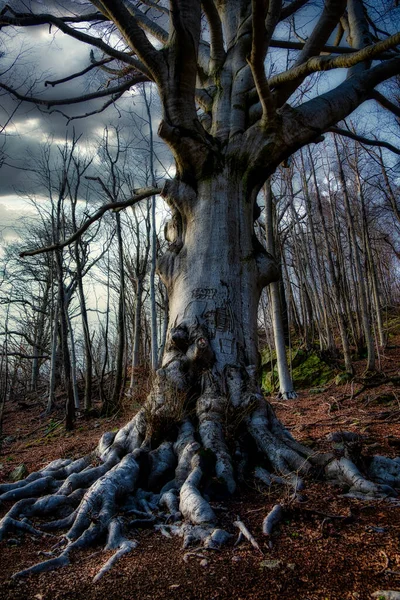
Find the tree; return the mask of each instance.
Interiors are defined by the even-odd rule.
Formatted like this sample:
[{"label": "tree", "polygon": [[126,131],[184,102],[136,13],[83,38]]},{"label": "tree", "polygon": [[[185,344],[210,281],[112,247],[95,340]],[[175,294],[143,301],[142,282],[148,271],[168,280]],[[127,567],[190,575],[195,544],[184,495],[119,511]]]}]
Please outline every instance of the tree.
[{"label": "tree", "polygon": [[[85,71],[104,67],[117,80],[82,98],[47,99],[25,95],[3,83],[2,87],[17,99],[48,107],[104,97],[107,105],[137,84],[150,81],[158,91],[163,113],[158,133],[172,151],[177,174],[158,191],[154,186],[133,196],[129,201],[108,204],[87,221],[87,225],[110,208],[116,210],[159,192],[173,212],[165,231],[170,247],[159,261],[158,270],[167,289],[169,301],[169,328],[163,359],[145,406],[117,433],[104,434],[97,449],[102,464],[87,469],[89,458],[68,463],[56,461],[21,484],[1,487],[0,500],[26,498],[4,518],[0,532],[31,527],[14,515],[34,516],[67,505],[77,509],[68,518],[67,543],[60,555],[20,573],[44,570],[68,563],[71,550],[92,543],[108,532],[108,548],[117,548],[115,559],[133,546],[123,535],[117,513],[144,497],[198,526],[190,535],[212,534],[217,519],[202,492],[206,483],[208,496],[234,492],[236,485],[235,462],[264,460],[264,466],[288,478],[296,491],[300,487],[299,477],[311,472],[318,463],[328,476],[348,483],[355,493],[375,495],[394,493],[386,484],[399,485],[398,462],[372,459],[369,474],[377,483],[365,478],[351,459],[317,456],[294,440],[265,401],[258,385],[257,310],[261,289],[278,278],[276,264],[254,235],[254,222],[258,217],[257,194],[270,175],[300,147],[321,141],[323,134],[370,98],[398,114],[399,106],[374,89],[400,72],[399,33],[389,35],[371,27],[367,4],[359,0],[294,1],[284,4],[279,0],[170,0],[168,6],[163,2],[116,0],[92,0],[96,11],[77,16],[83,5],[72,2],[73,13],[63,14],[57,7],[52,14],[19,13],[6,5],[0,20],[2,28],[48,24],[100,51]],[[296,29],[311,18],[311,25],[305,27],[306,42],[283,39],[285,21],[294,20]],[[282,56],[274,48],[296,51],[296,58],[281,72]],[[310,85],[319,72],[328,90],[318,95]],[[339,83],[328,76],[330,70],[347,69],[347,77]],[[232,422],[239,423],[233,432],[234,446],[228,443],[227,430]],[[138,481],[148,492],[162,490],[161,497],[137,491]],[[52,494],[44,502],[31,497],[40,493]],[[76,233],[57,247],[76,239]],[[67,525],[65,519],[50,527]],[[78,489],[87,489],[82,500]]]}]

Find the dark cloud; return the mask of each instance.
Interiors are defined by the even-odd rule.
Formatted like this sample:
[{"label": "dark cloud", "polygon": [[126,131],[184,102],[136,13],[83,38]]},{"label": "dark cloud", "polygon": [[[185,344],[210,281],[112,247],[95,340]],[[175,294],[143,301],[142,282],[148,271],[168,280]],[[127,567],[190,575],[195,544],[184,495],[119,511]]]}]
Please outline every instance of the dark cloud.
[{"label": "dark cloud", "polygon": [[[131,114],[133,108],[142,118],[145,114],[142,100],[130,92],[118,101],[117,107],[111,106],[100,114],[69,122],[59,111],[70,117],[75,117],[101,108],[107,98],[71,105],[60,105],[49,109],[25,102],[21,102],[0,90],[0,163],[2,151],[4,162],[0,170],[0,203],[4,198],[8,205],[18,192],[23,192],[41,197],[47,193],[39,179],[28,169],[37,169],[42,148],[50,140],[56,145],[65,143],[66,137],[81,136],[80,144],[95,153],[105,125],[113,124],[118,127],[123,138],[131,142],[137,155],[142,155],[141,163],[142,171],[136,177],[144,178],[147,148],[146,137],[148,128],[142,119],[134,120]],[[45,81],[58,80],[86,68],[90,63],[90,53],[91,47],[65,35],[53,27],[50,32],[48,25],[16,29],[3,29],[0,38],[0,73],[1,81],[21,93],[48,100],[78,97],[98,90],[105,82],[108,75],[94,72],[55,86],[45,86]],[[67,14],[71,12],[94,12],[92,3],[67,0],[56,2],[11,2],[13,8],[26,12],[28,4],[36,12],[51,12],[55,14]],[[163,147],[160,162],[156,164],[158,172],[162,172],[162,165],[170,165],[170,156]],[[157,113],[157,102],[153,100],[153,112]],[[157,115],[153,124],[156,131],[159,118]]]}]

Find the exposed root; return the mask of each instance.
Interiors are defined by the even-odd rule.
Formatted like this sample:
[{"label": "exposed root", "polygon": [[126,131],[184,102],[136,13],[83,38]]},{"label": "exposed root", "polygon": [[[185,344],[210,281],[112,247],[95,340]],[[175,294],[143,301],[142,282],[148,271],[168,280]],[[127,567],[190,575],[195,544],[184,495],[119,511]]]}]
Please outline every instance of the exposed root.
[{"label": "exposed root", "polygon": [[298,398],[298,394],[293,390],[292,391],[280,393],[278,397],[283,400],[289,400],[296,399]]},{"label": "exposed root", "polygon": [[396,496],[397,495],[393,488],[384,484],[375,483],[365,478],[354,463],[343,456],[342,458],[333,460],[326,466],[325,470],[328,478],[346,484],[350,487],[349,493],[352,494],[364,496],[375,497]]},{"label": "exposed root", "polygon": [[368,467],[368,474],[370,478],[379,483],[384,484],[396,489],[400,489],[400,458],[392,459],[382,456],[374,456],[372,459]]},{"label": "exposed root", "polygon": [[245,537],[256,550],[262,554],[264,554],[263,553],[257,542],[254,537],[249,531],[243,522],[238,517],[236,521],[233,523],[239,530],[243,537]]},{"label": "exposed root", "polygon": [[197,525],[208,524],[212,524],[216,522],[216,516],[208,502],[204,499],[199,490],[199,485],[203,475],[203,473],[200,466],[196,465],[199,461],[197,456],[192,459],[193,469],[180,490],[180,500],[179,509],[183,516],[191,522]]},{"label": "exposed root", "polygon": [[391,590],[381,590],[372,594],[372,597],[381,600],[400,600],[400,593],[399,591]]},{"label": "exposed root", "polygon": [[277,503],[272,509],[264,519],[263,521],[262,528],[263,534],[269,538],[269,542],[268,543],[270,548],[272,548],[271,536],[274,528],[279,524],[282,519],[283,515],[283,509],[281,505]]},{"label": "exposed root", "polygon": [[117,518],[112,520],[109,526],[108,540],[104,550],[106,551],[113,550],[117,550],[101,568],[94,578],[93,582],[99,581],[104,575],[107,572],[112,568],[121,557],[130,552],[137,547],[138,543],[134,540],[129,540],[122,535],[122,522]]},{"label": "exposed root", "polygon": [[[253,368],[226,367],[224,387],[215,383],[218,379],[210,367],[212,356],[203,334],[195,329],[175,328],[177,348],[168,354],[170,361],[159,373],[154,392],[136,416],[118,432],[103,434],[95,453],[77,460],[58,460],[20,482],[0,485],[0,502],[15,502],[0,523],[0,541],[6,536],[24,533],[40,536],[59,530],[65,531],[60,540],[46,555],[48,559],[17,573],[15,577],[48,571],[69,564],[72,551],[105,542],[105,550],[115,551],[94,577],[95,582],[105,575],[121,557],[136,548],[135,529],[147,527],[154,528],[167,538],[176,535],[183,538],[183,548],[194,547],[212,551],[218,550],[233,537],[219,527],[211,500],[221,498],[221,494],[234,494],[237,480],[246,480],[252,474],[266,486],[276,483],[288,485],[296,493],[303,487],[303,478],[315,474],[317,467],[329,478],[347,486],[352,494],[368,498],[394,496],[400,487],[400,460],[375,457],[365,464],[350,459],[351,451],[341,458],[330,455],[317,456],[296,441],[280,422],[254,383]],[[277,504],[264,520],[263,532],[269,539],[282,514],[282,506]],[[234,525],[239,529],[240,539],[245,537],[260,554],[260,546],[239,518]],[[175,405],[171,408],[168,404],[174,375],[181,413],[177,422]],[[190,390],[201,379],[201,391],[181,401],[182,389]],[[28,519],[50,515],[54,520],[34,526]],[[345,444],[361,444],[340,432]]]}]

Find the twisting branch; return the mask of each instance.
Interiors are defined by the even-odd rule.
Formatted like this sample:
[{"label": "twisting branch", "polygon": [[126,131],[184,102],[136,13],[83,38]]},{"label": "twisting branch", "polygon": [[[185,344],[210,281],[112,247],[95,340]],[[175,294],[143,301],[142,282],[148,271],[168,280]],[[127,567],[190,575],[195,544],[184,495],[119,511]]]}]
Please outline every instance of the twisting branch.
[{"label": "twisting branch", "polygon": [[131,3],[129,3],[128,8],[129,12],[136,19],[139,26],[152,35],[159,41],[165,44],[168,40],[168,32],[162,27],[158,24],[153,21]]},{"label": "twisting branch", "polygon": [[23,258],[27,256],[31,256],[64,248],[80,238],[85,231],[94,223],[97,221],[109,210],[118,211],[122,210],[137,203],[142,200],[150,196],[161,194],[161,189],[154,187],[137,190],[137,194],[128,200],[119,202],[114,202],[104,205],[90,217],[88,218],[80,228],[75,231],[73,235],[59,243],[29,251],[21,252],[19,257]]},{"label": "twisting branch", "polygon": [[[149,75],[149,72],[141,61],[133,57],[128,53],[114,49],[100,39],[85,33],[66,24],[66,21],[77,23],[87,22],[87,17],[85,16],[78,18],[59,17],[49,14],[37,14],[16,13],[13,11],[13,17],[6,16],[7,9],[11,10],[6,6],[3,10],[0,16],[0,29],[4,26],[34,26],[46,24],[54,25],[64,33],[84,43],[88,44],[97,48],[112,58],[119,60],[132,66],[142,73]],[[98,21],[105,21],[103,15],[99,15]]]},{"label": "twisting branch", "polygon": [[113,61],[113,58],[108,58],[100,61],[94,62],[84,69],[80,71],[58,80],[52,81],[46,80],[44,84],[46,86],[50,86],[54,87],[55,86],[72,80],[80,77],[84,75],[94,69],[100,67]]},{"label": "twisting branch", "polygon": [[375,90],[370,94],[370,98],[374,100],[379,103],[382,107],[391,112],[397,117],[400,118],[400,106],[396,106],[394,103],[387,99],[384,95],[379,92]]},{"label": "twisting branch", "polygon": [[160,52],[154,47],[146,36],[143,30],[139,25],[137,20],[121,0],[102,0],[101,5],[103,6],[114,23],[125,38],[129,45],[149,71],[154,79],[160,81],[164,72],[164,61]]},{"label": "twisting branch", "polygon": [[280,15],[280,21],[282,21],[293,15],[293,14],[299,10],[309,2],[309,0],[293,0],[289,5],[282,8]]},{"label": "twisting branch", "polygon": [[211,42],[210,59],[210,71],[212,72],[220,67],[224,63],[226,52],[225,54],[222,26],[221,20],[217,9],[214,0],[202,0],[203,9],[209,25]]},{"label": "twisting branch", "polygon": [[119,85],[95,92],[71,98],[67,98],[51,100],[44,100],[44,99],[31,96],[27,96],[18,92],[5,84],[0,83],[0,87],[11,94],[19,100],[32,103],[49,108],[53,106],[75,104],[112,95],[113,96],[123,93],[128,90],[134,85],[138,83],[143,83],[149,81],[148,77],[143,75],[138,75]]},{"label": "twisting branch", "polygon": [[336,127],[329,127],[328,132],[339,135],[347,137],[357,141],[362,144],[373,146],[383,147],[399,155],[400,155],[400,149],[387,142],[380,140],[371,139],[357,134],[348,130]]},{"label": "twisting branch", "polygon": [[[271,38],[280,13],[281,0],[271,0],[267,2],[264,0],[252,0],[252,46],[249,64],[252,71],[255,84],[262,109],[261,125],[265,126],[272,123],[275,119],[275,109],[264,67],[265,58],[268,48],[268,43]],[[267,32],[265,24],[267,21],[268,27]]]},{"label": "twisting branch", "polygon": [[319,56],[308,59],[305,63],[272,77],[269,81],[270,87],[275,89],[289,82],[300,80],[313,73],[320,71],[326,71],[338,68],[349,68],[367,60],[371,60],[380,56],[383,52],[400,44],[400,32],[384,40],[355,52],[347,55],[334,57],[328,56]]}]

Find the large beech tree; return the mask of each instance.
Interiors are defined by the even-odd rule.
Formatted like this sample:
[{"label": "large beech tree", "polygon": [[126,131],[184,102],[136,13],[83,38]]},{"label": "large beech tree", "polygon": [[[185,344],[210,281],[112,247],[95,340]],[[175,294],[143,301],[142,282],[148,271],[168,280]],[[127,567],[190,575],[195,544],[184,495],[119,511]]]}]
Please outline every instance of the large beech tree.
[{"label": "large beech tree", "polygon": [[[227,536],[216,528],[217,518],[207,498],[235,492],[236,482],[253,465],[264,482],[283,476],[298,491],[301,476],[314,473],[316,466],[329,477],[339,479],[352,487],[354,493],[376,495],[395,494],[392,488],[400,485],[400,462],[376,457],[364,475],[348,457],[316,456],[292,438],[262,396],[258,381],[257,310],[261,289],[277,278],[277,266],[255,236],[254,223],[259,215],[256,195],[277,166],[303,146],[320,141],[322,135],[336,126],[366,100],[372,99],[399,116],[399,107],[375,88],[400,72],[400,33],[391,35],[373,24],[368,3],[361,0],[202,0],[94,0],[90,3],[70,2],[68,15],[54,3],[52,13],[19,12],[6,5],[0,19],[2,29],[47,24],[96,49],[85,72],[104,68],[114,80],[84,97],[55,99],[29,96],[5,83],[1,87],[19,100],[46,106],[66,105],[104,97],[106,106],[137,84],[150,81],[158,91],[163,111],[159,134],[172,151],[177,174],[161,188],[142,189],[129,201],[107,205],[94,214],[80,231],[111,208],[118,209],[159,192],[173,213],[165,232],[170,247],[159,262],[158,271],[169,292],[169,327],[164,356],[145,406],[119,432],[104,434],[97,448],[97,466],[91,456],[74,461],[58,460],[19,483],[0,485],[0,501],[19,500],[1,522],[0,536],[14,530],[36,531],[21,518],[61,512],[62,519],[40,527],[42,531],[68,527],[63,543],[50,559],[18,574],[46,570],[68,563],[71,551],[107,537],[107,548],[117,550],[100,574],[136,544],[125,537],[118,515],[149,507],[170,512],[181,525],[178,529],[187,539],[200,538],[209,546],[221,544]],[[318,96],[308,85],[318,71],[324,74],[326,91]],[[308,20],[308,38],[302,41],[289,35]],[[329,74],[336,69],[347,70],[344,78]],[[287,62],[282,52],[290,50],[294,59]]]}]

